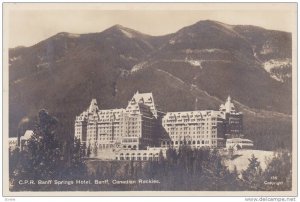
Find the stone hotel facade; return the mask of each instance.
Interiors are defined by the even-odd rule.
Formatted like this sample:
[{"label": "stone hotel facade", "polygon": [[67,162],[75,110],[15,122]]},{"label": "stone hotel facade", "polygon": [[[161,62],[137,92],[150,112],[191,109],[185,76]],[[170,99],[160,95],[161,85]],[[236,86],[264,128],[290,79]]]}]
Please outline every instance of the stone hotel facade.
[{"label": "stone hotel facade", "polygon": [[178,147],[184,145],[188,145],[194,148],[198,148],[207,146],[210,147],[224,147],[224,114],[219,111],[212,111],[208,110],[206,111],[198,111],[176,112],[168,112],[163,119],[163,127],[165,130],[165,138],[162,139],[161,143],[161,147]]},{"label": "stone hotel facade", "polygon": [[89,147],[94,148],[96,147],[101,150],[106,149],[112,149],[114,148],[139,150],[158,145],[160,131],[162,112],[158,111],[155,105],[152,93],[140,93],[138,91],[128,103],[126,109],[117,109],[99,110],[96,100],[93,99],[88,109],[76,117],[75,126],[75,137],[79,139]]},{"label": "stone hotel facade", "polygon": [[[92,149],[107,150],[107,149],[115,151],[118,159],[129,159],[125,156],[121,156],[123,150],[138,150],[151,151],[151,148],[160,148],[165,151],[166,148],[171,147],[178,148],[182,145],[188,145],[193,148],[208,147],[214,148],[217,147],[221,148],[225,147],[226,139],[233,138],[242,137],[243,129],[243,114],[237,111],[229,96],[225,104],[221,105],[219,111],[208,110],[198,111],[169,112],[165,113],[158,110],[155,104],[152,93],[142,93],[136,92],[125,109],[110,109],[100,110],[95,99],[91,100],[89,108],[76,117],[75,124],[75,137]],[[135,158],[137,159],[139,152]]]},{"label": "stone hotel facade", "polygon": [[241,137],[243,132],[243,116],[241,112],[237,112],[235,107],[231,100],[228,96],[226,103],[221,105],[219,111],[208,110],[198,111],[169,112],[163,117],[162,124],[164,129],[161,143],[161,147],[173,147],[178,148],[179,146],[186,145],[193,147],[191,148],[210,147],[214,148],[217,147],[225,147],[225,139],[237,137]]}]

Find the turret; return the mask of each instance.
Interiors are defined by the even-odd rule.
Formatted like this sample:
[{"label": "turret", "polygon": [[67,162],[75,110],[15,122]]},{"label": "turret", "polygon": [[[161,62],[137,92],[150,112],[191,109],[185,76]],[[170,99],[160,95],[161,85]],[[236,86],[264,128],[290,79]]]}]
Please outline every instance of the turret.
[{"label": "turret", "polygon": [[98,112],[99,110],[96,99],[92,99],[92,100],[88,109],[88,113],[93,114]]},{"label": "turret", "polygon": [[220,107],[220,111],[222,111],[226,113],[235,113],[236,111],[234,104],[231,102],[231,98],[229,95],[225,103],[226,104],[221,104]]},{"label": "turret", "polygon": [[242,113],[237,111],[232,101],[230,96],[229,95],[225,103],[225,104],[220,105],[220,111],[224,112],[223,117],[224,115],[225,123],[225,128],[227,138],[242,137],[243,131],[243,115]]}]

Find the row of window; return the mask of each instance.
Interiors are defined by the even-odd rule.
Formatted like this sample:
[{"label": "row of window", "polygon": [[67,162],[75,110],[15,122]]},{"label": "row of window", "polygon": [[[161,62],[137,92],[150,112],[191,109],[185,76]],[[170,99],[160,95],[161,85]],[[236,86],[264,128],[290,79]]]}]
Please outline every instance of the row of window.
[{"label": "row of window", "polygon": [[123,145],[123,149],[131,149],[136,150],[137,149],[137,145]]},{"label": "row of window", "polygon": [[203,122],[206,121],[204,122],[214,121],[217,119],[215,118],[209,118],[211,117],[203,118],[197,118],[199,117],[192,118],[192,116],[189,120],[189,118],[179,117],[169,117],[169,119],[164,119],[163,122],[174,122],[178,121],[189,122],[195,122],[195,121],[199,122]]},{"label": "row of window", "polygon": [[[185,138],[183,137],[190,138],[194,138],[192,139],[199,138],[205,138],[206,137],[207,138],[211,135],[199,135],[195,136],[197,135],[189,136],[178,136],[172,135],[170,136],[172,139]],[[213,138],[214,138],[217,136],[215,135],[210,136]]]},{"label": "row of window", "polygon": [[207,130],[212,128],[210,127],[205,127],[207,128],[203,127],[168,127],[164,126],[165,129],[168,130],[182,130],[180,131],[185,130],[205,130],[206,129]]},{"label": "row of window", "polygon": [[118,128],[122,128],[123,126],[118,125],[120,124],[116,125],[111,125],[111,124],[107,126],[105,125],[99,125],[99,127],[93,126],[88,126],[88,129],[98,129],[96,128],[101,129],[105,129]]},{"label": "row of window", "polygon": [[[200,131],[202,132],[199,131],[197,132],[169,132],[170,135],[179,134],[205,134],[205,131]],[[209,134],[211,132],[213,134],[215,134],[217,132],[213,130],[214,131],[206,131],[206,134]]]},{"label": "row of window", "polygon": [[91,143],[91,145],[92,147],[97,146],[98,149],[107,149],[114,148],[114,145],[112,144],[98,144],[96,141],[95,143]]},{"label": "row of window", "polygon": [[119,156],[136,156],[134,155],[141,156],[159,156],[159,153],[147,153],[149,154],[145,153],[141,154],[142,153],[129,153],[123,154],[125,153],[120,153]]},{"label": "row of window", "polygon": [[184,123],[195,122],[200,123],[207,122],[211,121],[209,119],[205,120],[206,119],[197,119],[193,121],[192,120],[184,119],[169,119],[167,120],[163,120],[163,123],[173,123],[180,122]]},{"label": "row of window", "polygon": [[[100,139],[107,136],[111,136],[113,135],[117,136],[123,134],[123,132],[122,131],[118,132],[120,131],[114,131],[114,133],[111,132],[113,131],[102,131],[97,134],[100,136]],[[135,137],[136,136],[140,136],[141,134],[142,133],[138,130],[130,130],[126,132],[126,136],[131,136]],[[96,137],[96,133],[94,132],[88,132],[87,135],[88,136]],[[76,135],[80,135],[82,133],[78,132],[77,131]],[[144,131],[143,134],[147,135],[147,131]]]},{"label": "row of window", "polygon": [[116,157],[116,160],[141,160],[146,161],[150,160],[149,161],[153,160],[158,161],[159,159],[159,157],[131,157],[127,156],[129,157]]},{"label": "row of window", "polygon": [[[209,140],[205,140],[199,141],[201,140],[195,141],[195,140],[193,141],[162,141],[162,146],[175,145],[188,145],[203,144],[210,144],[210,141]],[[216,142],[217,141],[212,141],[212,144],[215,144]]]},{"label": "row of window", "polygon": [[234,130],[232,129],[229,131],[232,133],[237,133],[235,134],[240,133],[241,133],[241,129]]},{"label": "row of window", "polygon": [[127,143],[138,142],[138,139],[134,138],[135,139],[123,139],[122,142]]}]

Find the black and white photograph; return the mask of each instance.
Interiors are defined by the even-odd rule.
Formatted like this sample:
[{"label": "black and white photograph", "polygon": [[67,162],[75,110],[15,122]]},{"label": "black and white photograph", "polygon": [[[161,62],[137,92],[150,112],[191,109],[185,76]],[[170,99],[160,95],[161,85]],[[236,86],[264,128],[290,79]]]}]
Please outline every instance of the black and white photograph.
[{"label": "black and white photograph", "polygon": [[273,195],[287,197],[297,195],[297,55],[297,3],[115,3],[3,3],[4,40],[3,67],[3,128],[3,180],[4,196],[49,196],[57,194],[61,196],[75,196],[80,193],[87,196],[142,195],[158,196],[166,192],[168,196],[207,196],[216,195],[242,196]]}]

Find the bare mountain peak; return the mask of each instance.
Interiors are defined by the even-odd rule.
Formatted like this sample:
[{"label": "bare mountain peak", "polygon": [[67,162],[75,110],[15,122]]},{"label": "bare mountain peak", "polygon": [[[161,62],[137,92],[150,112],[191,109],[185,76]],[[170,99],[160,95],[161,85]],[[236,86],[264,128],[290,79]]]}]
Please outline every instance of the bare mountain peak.
[{"label": "bare mountain peak", "polygon": [[124,26],[119,24],[117,24],[105,30],[104,32],[113,33],[120,33],[124,36],[128,38],[145,37],[151,36],[150,35],[145,34],[138,31]]},{"label": "bare mountain peak", "polygon": [[56,34],[55,37],[60,37],[75,38],[80,37],[80,34],[71,33],[65,32],[60,32]]},{"label": "bare mountain peak", "polygon": [[192,25],[188,26],[182,29],[189,28],[196,28],[196,27],[200,29],[211,28],[216,28],[226,30],[224,29],[234,32],[236,31],[241,32],[239,31],[245,32],[249,31],[254,32],[263,32],[267,31],[284,32],[282,31],[276,30],[272,30],[266,29],[262,27],[253,25],[235,25],[224,23],[219,21],[209,20],[201,20]]},{"label": "bare mountain peak", "polygon": [[212,20],[206,19],[208,20],[201,20],[196,23],[197,24],[211,24],[212,25],[221,24],[228,25],[224,23],[218,21]]},{"label": "bare mountain peak", "polygon": [[108,30],[120,31],[121,30],[128,30],[129,32],[129,30],[133,32],[137,32],[135,30],[131,29],[119,24],[115,24],[115,25],[105,30],[105,31]]},{"label": "bare mountain peak", "polygon": [[230,25],[219,21],[211,20],[201,20],[192,25],[190,26],[220,26],[229,27],[233,27],[233,25]]},{"label": "bare mountain peak", "polygon": [[113,27],[121,29],[125,27],[119,24],[114,24],[116,25],[112,26]]},{"label": "bare mountain peak", "polygon": [[210,31],[215,30],[224,31],[228,31],[233,32],[234,30],[234,25],[230,25],[222,22],[210,20],[203,20],[199,21],[194,24],[183,28],[182,30],[199,31]]}]

